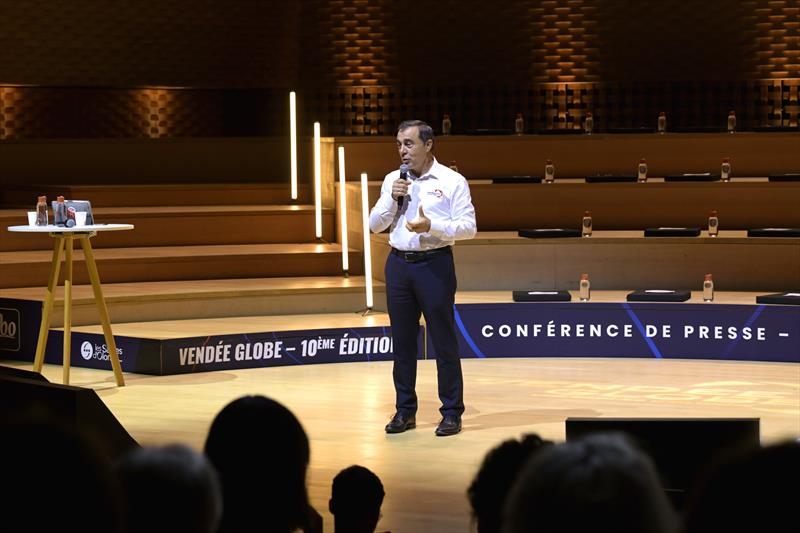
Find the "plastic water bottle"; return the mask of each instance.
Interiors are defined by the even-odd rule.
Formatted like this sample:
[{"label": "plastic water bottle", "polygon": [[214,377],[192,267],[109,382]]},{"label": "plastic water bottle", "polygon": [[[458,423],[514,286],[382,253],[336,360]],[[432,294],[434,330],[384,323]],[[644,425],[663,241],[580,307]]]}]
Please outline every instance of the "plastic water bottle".
[{"label": "plastic water bottle", "polygon": [[524,133],[524,119],[522,113],[518,113],[516,114],[515,125],[515,134],[518,135],[523,135]]},{"label": "plastic water bottle", "polygon": [[703,302],[709,302],[713,301],[714,297],[714,285],[712,277],[712,274],[706,274],[704,278],[703,287]]},{"label": "plastic water bottle", "polygon": [[718,210],[712,210],[709,215],[708,222],[708,233],[710,237],[717,237],[719,228],[718,214]]},{"label": "plastic water bottle", "polygon": [[587,112],[586,117],[584,123],[584,131],[587,135],[591,135],[593,132],[594,120],[591,112]]},{"label": "plastic water bottle", "polygon": [[545,168],[545,175],[544,179],[545,183],[553,183],[555,175],[555,169],[553,161],[547,158]]},{"label": "plastic water bottle", "polygon": [[579,286],[579,295],[580,301],[589,301],[590,297],[590,283],[588,274],[582,274],[580,279]]},{"label": "plastic water bottle", "polygon": [[36,210],[36,226],[48,226],[48,216],[47,201],[46,196],[39,196],[37,201]]},{"label": "plastic water bottle", "polygon": [[726,157],[722,159],[721,169],[721,173],[720,175],[721,181],[729,182],[731,177],[731,164],[730,157]]},{"label": "plastic water bottle", "polygon": [[58,196],[56,206],[54,210],[54,224],[57,226],[65,226],[67,219],[66,207],[63,196]]},{"label": "plastic water bottle", "polygon": [[736,118],[735,113],[732,109],[728,114],[727,121],[727,131],[730,133],[734,133],[736,128]]},{"label": "plastic water bottle", "polygon": [[666,115],[664,111],[660,112],[657,121],[657,130],[659,134],[664,134],[666,131]]},{"label": "plastic water bottle", "polygon": [[637,181],[640,183],[645,183],[647,180],[647,175],[648,167],[645,158],[641,158],[638,165],[637,172]]},{"label": "plastic water bottle", "polygon": [[582,221],[582,237],[591,237],[592,233],[592,217],[590,211],[586,210],[584,214]]},{"label": "plastic water bottle", "polygon": [[451,122],[449,114],[445,114],[443,115],[442,126],[442,134],[445,135],[450,135],[451,131]]}]

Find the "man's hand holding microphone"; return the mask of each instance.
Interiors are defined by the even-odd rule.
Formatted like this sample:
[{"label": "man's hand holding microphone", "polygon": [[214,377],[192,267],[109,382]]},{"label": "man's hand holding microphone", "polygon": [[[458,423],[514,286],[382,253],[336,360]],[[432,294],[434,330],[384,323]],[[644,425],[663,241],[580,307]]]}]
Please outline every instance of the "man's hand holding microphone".
[{"label": "man's hand holding microphone", "polygon": [[[408,177],[409,166],[403,163],[400,167],[400,175],[398,179],[393,182],[392,189],[392,195],[396,200],[398,204],[398,209],[402,210],[408,192],[408,188],[410,184]],[[419,233],[427,233],[430,229],[430,220],[424,214],[422,206],[420,203],[417,217],[406,222],[406,229],[412,232]]]},{"label": "man's hand holding microphone", "polygon": [[400,167],[400,175],[398,179],[393,182],[392,189],[392,197],[398,202],[398,209],[402,209],[406,194],[407,195],[410,182],[408,179],[408,172],[409,168],[407,164],[402,164]]}]

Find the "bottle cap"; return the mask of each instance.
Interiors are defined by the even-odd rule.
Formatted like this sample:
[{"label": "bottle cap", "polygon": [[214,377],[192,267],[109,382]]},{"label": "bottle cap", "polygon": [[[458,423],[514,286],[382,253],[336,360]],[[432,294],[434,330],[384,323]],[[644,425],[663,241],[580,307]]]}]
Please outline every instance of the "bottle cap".
[{"label": "bottle cap", "polygon": [[710,211],[710,216],[718,216],[718,211],[715,209]]},{"label": "bottle cap", "polygon": [[704,279],[704,281],[712,281],[712,274],[708,273],[710,274],[705,274]]},{"label": "bottle cap", "polygon": [[731,116],[735,115],[735,114],[734,110],[730,110],[732,111],[729,111],[729,116]]},{"label": "bottle cap", "polygon": [[517,113],[516,116],[518,118],[522,118],[523,114],[522,116],[522,113]]},{"label": "bottle cap", "polygon": [[590,217],[591,215],[590,211],[588,210],[586,210],[584,214],[585,217]]},{"label": "bottle cap", "polygon": [[723,163],[729,163],[730,161],[730,157],[724,157],[723,159]]},{"label": "bottle cap", "polygon": [[549,165],[553,164],[553,161],[550,159],[546,159],[546,164]]},{"label": "bottle cap", "polygon": [[443,116],[444,119],[449,119],[449,114],[445,113]]},{"label": "bottle cap", "polygon": [[64,202],[64,196],[57,196],[57,202],[62,203]]},{"label": "bottle cap", "polygon": [[659,112],[659,117],[665,117],[665,115],[666,115],[664,111],[660,111],[662,112]]},{"label": "bottle cap", "polygon": [[640,163],[646,163],[646,160],[643,156],[640,160]]},{"label": "bottle cap", "polygon": [[42,195],[43,196],[38,196],[38,202],[45,203],[46,203],[46,196]]},{"label": "bottle cap", "polygon": [[586,112],[586,117],[588,118],[592,117],[592,113],[590,112]]},{"label": "bottle cap", "polygon": [[580,276],[581,281],[588,281],[589,279],[589,275],[587,274],[581,274],[581,278]]}]

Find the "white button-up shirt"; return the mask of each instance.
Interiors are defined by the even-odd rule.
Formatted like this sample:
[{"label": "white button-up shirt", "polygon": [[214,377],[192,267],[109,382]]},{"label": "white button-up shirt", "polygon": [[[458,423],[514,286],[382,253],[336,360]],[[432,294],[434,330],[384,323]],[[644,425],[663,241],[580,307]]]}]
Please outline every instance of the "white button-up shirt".
[{"label": "white button-up shirt", "polygon": [[[409,172],[408,176],[411,182],[403,202],[402,208],[398,208],[398,201],[392,198],[392,184],[400,177],[400,171],[396,170],[386,175],[381,188],[381,195],[370,213],[369,222],[371,231],[378,233],[390,228],[389,244],[394,248],[405,251],[422,251],[453,245],[456,240],[469,239],[474,237],[477,229],[475,213],[467,180],[459,173],[441,164],[434,158],[433,164],[428,172],[422,176],[416,177]],[[432,224],[428,233],[416,233],[406,229],[406,222],[419,216],[420,205]]]}]

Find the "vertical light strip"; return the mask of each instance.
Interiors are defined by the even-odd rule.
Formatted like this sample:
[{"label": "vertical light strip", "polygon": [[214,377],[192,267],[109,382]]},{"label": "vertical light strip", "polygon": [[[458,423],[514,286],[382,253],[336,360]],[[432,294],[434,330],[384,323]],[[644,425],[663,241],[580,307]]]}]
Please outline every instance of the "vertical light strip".
[{"label": "vertical light strip", "polygon": [[316,233],[316,239],[322,239],[321,193],[321,144],[320,123],[315,121],[314,126],[314,176],[315,198],[315,211]]},{"label": "vertical light strip", "polygon": [[361,173],[362,220],[363,234],[364,256],[365,285],[366,293],[366,306],[367,310],[373,309],[373,294],[370,239],[369,217],[368,182],[366,173]]},{"label": "vertical light strip", "polygon": [[346,198],[347,194],[346,183],[345,158],[344,146],[338,146],[338,153],[339,179],[339,190],[340,198],[339,207],[341,235],[342,257],[342,267],[346,277],[348,274],[349,268],[347,214],[347,203]]},{"label": "vertical light strip", "polygon": [[297,128],[296,105],[296,93],[292,90],[289,96],[290,118],[290,155],[291,177],[291,200],[297,200],[298,194],[298,190],[297,141]]}]

